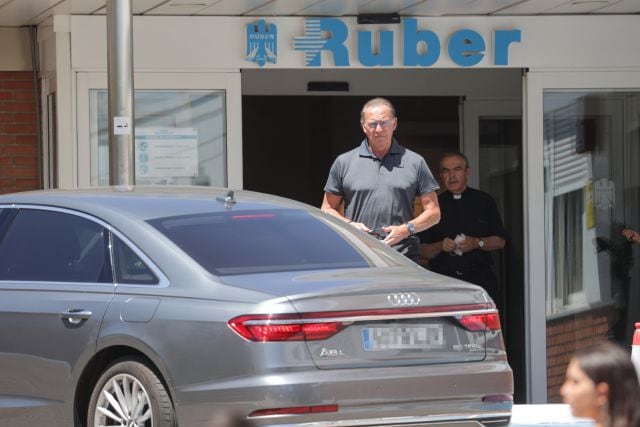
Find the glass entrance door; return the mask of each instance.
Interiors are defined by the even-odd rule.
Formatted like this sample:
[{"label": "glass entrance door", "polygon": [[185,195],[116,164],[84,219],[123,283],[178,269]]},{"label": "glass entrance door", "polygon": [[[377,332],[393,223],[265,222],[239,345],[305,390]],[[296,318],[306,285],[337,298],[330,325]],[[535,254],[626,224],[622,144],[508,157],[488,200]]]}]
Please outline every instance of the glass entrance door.
[{"label": "glass entrance door", "polygon": [[559,389],[563,381],[567,363],[574,352],[599,340],[611,340],[629,348],[634,323],[640,319],[640,268],[640,248],[627,241],[622,234],[623,227],[640,228],[640,174],[637,163],[640,158],[640,80],[636,74],[612,73],[532,73],[528,76],[529,108],[528,158],[529,246],[530,251],[529,292],[532,327],[531,348],[536,355],[532,366],[536,398],[559,403]]},{"label": "glass entrance door", "polygon": [[502,326],[508,357],[514,373],[514,398],[517,404],[526,402],[526,354],[523,350],[525,339],[524,298],[525,292],[524,261],[523,218],[522,143],[522,99],[487,100],[483,99],[466,99],[463,104],[463,113],[464,137],[462,141],[463,152],[468,156],[471,169],[470,186],[488,193],[495,201],[507,234],[506,245],[504,249],[492,252],[493,266],[501,291],[501,301],[496,301],[501,313]]},{"label": "glass entrance door", "polygon": [[637,190],[640,186],[637,163],[630,159],[638,159],[638,118],[640,114],[640,92],[579,90],[565,91],[548,90],[544,95],[544,141],[546,273],[546,304],[547,334],[554,337],[548,348],[548,399],[553,402],[561,400],[558,391],[564,377],[555,373],[567,362],[567,354],[601,339],[608,339],[629,347],[635,323],[639,318],[637,268],[637,252],[623,236],[621,231],[627,226],[636,229],[640,226]]}]

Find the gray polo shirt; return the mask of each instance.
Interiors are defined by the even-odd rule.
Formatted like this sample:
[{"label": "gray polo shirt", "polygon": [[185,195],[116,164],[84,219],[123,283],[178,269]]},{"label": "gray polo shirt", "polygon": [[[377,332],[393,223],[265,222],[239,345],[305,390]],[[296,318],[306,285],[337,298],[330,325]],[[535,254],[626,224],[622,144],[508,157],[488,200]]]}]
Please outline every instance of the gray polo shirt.
[{"label": "gray polo shirt", "polygon": [[384,158],[379,159],[370,151],[365,137],[359,147],[338,156],[331,168],[324,190],[329,193],[343,197],[345,204],[345,215],[348,219],[362,223],[377,231],[381,226],[400,225],[414,218],[414,201],[415,197],[437,190],[439,187],[422,156],[401,146],[393,139],[390,150]]}]

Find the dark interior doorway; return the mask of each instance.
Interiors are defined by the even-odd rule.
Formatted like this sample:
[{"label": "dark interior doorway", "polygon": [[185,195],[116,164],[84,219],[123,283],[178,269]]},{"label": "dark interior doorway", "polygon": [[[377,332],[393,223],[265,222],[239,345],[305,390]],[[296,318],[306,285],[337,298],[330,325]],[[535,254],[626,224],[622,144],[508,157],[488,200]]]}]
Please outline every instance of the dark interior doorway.
[{"label": "dark interior doorway", "polygon": [[[316,206],[320,205],[329,169],[336,156],[355,147],[365,138],[359,122],[361,108],[370,97],[348,96],[243,96],[243,180],[245,189],[271,193],[301,201]],[[397,139],[404,146],[424,156],[434,173],[439,154],[445,150],[456,150],[459,144],[459,97],[387,97],[394,105],[398,119]]]},{"label": "dark interior doorway", "polygon": [[[371,97],[353,96],[243,96],[243,177],[245,189],[275,194],[297,200],[319,207],[322,200],[323,190],[331,164],[338,155],[357,146],[365,138],[359,123],[361,106]],[[506,300],[502,302],[505,340],[510,362],[514,371],[515,403],[525,403],[524,306],[524,293],[522,207],[522,153],[521,120],[507,120],[496,118],[483,118],[480,123],[480,167],[489,162],[482,156],[490,156],[495,164],[496,153],[518,153],[514,156],[501,154],[498,160],[498,174],[492,174],[481,187],[496,199],[509,235],[507,248],[497,255],[496,269]],[[389,100],[394,104],[398,118],[396,137],[401,144],[423,156],[437,178],[438,158],[443,151],[458,151],[460,143],[460,97],[433,97],[389,96]]]},{"label": "dark interior doorway", "polygon": [[501,312],[502,328],[509,360],[514,373],[515,398],[517,403],[524,403],[526,394],[525,385],[525,378],[526,367],[525,362],[524,309],[524,246],[522,172],[522,119],[514,117],[481,117],[479,123],[479,140],[480,188],[491,195],[495,201],[507,233],[505,250],[493,252],[494,269],[501,285],[502,301],[497,302]]}]

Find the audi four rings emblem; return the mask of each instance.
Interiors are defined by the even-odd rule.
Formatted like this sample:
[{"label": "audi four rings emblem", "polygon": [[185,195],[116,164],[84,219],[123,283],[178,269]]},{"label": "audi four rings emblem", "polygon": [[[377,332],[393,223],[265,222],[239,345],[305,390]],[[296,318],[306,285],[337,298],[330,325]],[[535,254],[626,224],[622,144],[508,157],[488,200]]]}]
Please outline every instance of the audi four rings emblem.
[{"label": "audi four rings emblem", "polygon": [[390,304],[394,306],[407,306],[418,305],[421,300],[417,294],[412,292],[413,293],[393,293],[388,295],[387,299]]}]

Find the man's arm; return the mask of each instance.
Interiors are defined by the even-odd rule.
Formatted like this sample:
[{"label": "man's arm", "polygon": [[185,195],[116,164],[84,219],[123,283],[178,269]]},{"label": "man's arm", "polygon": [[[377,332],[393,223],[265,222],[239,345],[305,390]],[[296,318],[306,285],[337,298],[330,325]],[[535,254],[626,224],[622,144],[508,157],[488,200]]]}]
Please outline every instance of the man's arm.
[{"label": "man's arm", "polygon": [[442,240],[431,243],[421,243],[421,247],[422,253],[427,259],[432,259],[438,256],[443,251],[448,253],[454,251],[456,248],[456,243],[451,239],[447,237]]},{"label": "man's arm", "polygon": [[[433,192],[426,193],[420,196],[420,200],[423,208],[423,212],[415,218],[409,221],[413,224],[416,233],[427,229],[438,223],[440,220],[440,209],[436,192],[432,191]],[[383,230],[389,233],[383,241],[389,245],[393,245],[408,237],[410,234],[406,224],[384,227]]]},{"label": "man's arm", "polygon": [[[505,245],[505,239],[499,236],[476,237],[470,236],[466,236],[464,241],[456,244],[454,240],[447,238],[443,240],[431,243],[421,243],[422,254],[428,259],[431,259],[437,256],[443,251],[448,253],[454,251],[456,248],[459,249],[464,253],[477,249],[485,251],[492,251],[502,249]],[[482,247],[480,245],[480,240],[484,241]]]},{"label": "man's arm", "polygon": [[322,210],[328,213],[345,221],[349,222],[350,220],[344,217],[339,211],[340,206],[342,202],[343,198],[342,196],[329,193],[325,191],[321,207],[321,211]]},{"label": "man's arm", "polygon": [[458,244],[458,248],[465,253],[477,249],[484,251],[492,251],[502,249],[505,245],[505,237],[506,233],[504,229],[502,221],[499,214],[494,200],[487,194],[487,211],[489,227],[488,234],[487,236],[466,236],[466,239]]},{"label": "man's arm", "polygon": [[325,192],[322,204],[320,209],[338,218],[363,231],[368,232],[372,231],[369,227],[362,223],[355,222],[347,218],[341,214],[339,210],[341,204],[343,200],[342,196],[333,194],[331,193]]},{"label": "man's arm", "polygon": [[[464,253],[468,252],[472,250],[479,249],[485,251],[492,251],[502,249],[505,245],[505,239],[499,236],[495,236],[478,237],[466,236],[465,240],[458,244],[458,248]],[[484,245],[480,246],[480,241],[482,241]]]},{"label": "man's arm", "polygon": [[420,199],[423,211],[420,215],[412,220],[411,221],[414,225],[416,233],[427,229],[438,223],[441,217],[439,204],[437,195],[435,191],[430,192],[420,196]]}]

